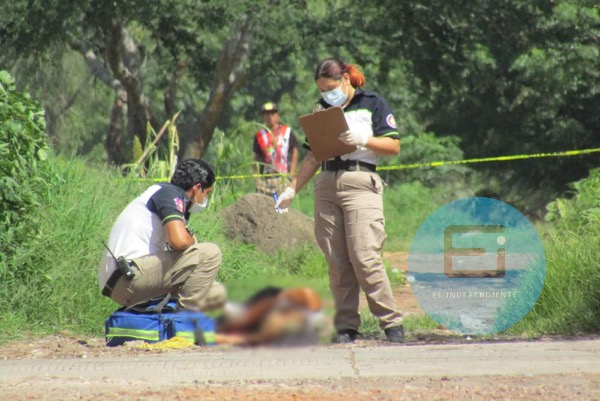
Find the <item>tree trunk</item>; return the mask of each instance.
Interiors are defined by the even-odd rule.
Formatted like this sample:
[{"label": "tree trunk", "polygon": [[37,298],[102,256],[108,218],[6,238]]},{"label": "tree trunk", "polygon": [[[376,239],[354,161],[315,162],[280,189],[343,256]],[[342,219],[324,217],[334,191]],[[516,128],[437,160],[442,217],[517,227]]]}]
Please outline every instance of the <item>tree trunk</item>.
[{"label": "tree trunk", "polygon": [[143,93],[143,83],[141,77],[141,69],[145,59],[145,47],[136,45],[130,34],[123,26],[119,20],[113,19],[109,28],[107,38],[107,50],[106,48],[107,59],[112,72],[122,85],[127,93],[127,131],[130,138],[137,136],[143,146],[146,142],[147,134],[147,125],[149,120],[156,130],[157,126]]},{"label": "tree trunk", "polygon": [[182,61],[176,62],[175,68],[173,72],[170,84],[167,90],[164,94],[164,106],[166,117],[167,119],[171,119],[177,111],[175,106],[175,102],[178,85],[186,70],[186,63]]},{"label": "tree trunk", "polygon": [[212,138],[215,129],[232,95],[241,84],[244,78],[243,63],[249,57],[251,49],[252,33],[250,18],[246,15],[234,31],[233,37],[226,43],[219,57],[215,76],[208,101],[202,113],[197,120],[197,130],[191,135],[186,136],[183,151],[183,159],[192,158],[201,158]]},{"label": "tree trunk", "polygon": [[127,113],[127,105],[126,98],[127,94],[124,90],[120,89],[115,91],[115,101],[113,105],[107,136],[105,143],[105,148],[107,152],[108,161],[112,164],[119,166],[125,163],[129,159],[125,156],[122,141],[125,136],[125,120]]},{"label": "tree trunk", "polygon": [[92,74],[104,84],[115,90],[115,100],[113,104],[107,135],[105,142],[105,148],[107,155],[108,162],[118,166],[124,163],[126,160],[123,147],[123,140],[126,136],[125,117],[127,113],[127,95],[121,83],[105,66],[88,44],[83,41],[79,41],[73,40],[70,44],[73,49],[81,53]]},{"label": "tree trunk", "polygon": [[114,89],[116,98],[112,109],[108,133],[105,143],[108,159],[112,163],[119,165],[131,161],[132,153],[124,146],[129,146],[134,136],[138,137],[143,147],[147,137],[147,125],[149,121],[156,130],[158,123],[151,112],[143,92],[143,86],[141,71],[145,58],[145,47],[136,45],[128,31],[124,28],[119,20],[114,19],[109,22],[107,29],[106,50],[106,60],[109,67],[108,69],[86,42],[73,40],[70,46],[81,53],[92,73],[104,83]]}]

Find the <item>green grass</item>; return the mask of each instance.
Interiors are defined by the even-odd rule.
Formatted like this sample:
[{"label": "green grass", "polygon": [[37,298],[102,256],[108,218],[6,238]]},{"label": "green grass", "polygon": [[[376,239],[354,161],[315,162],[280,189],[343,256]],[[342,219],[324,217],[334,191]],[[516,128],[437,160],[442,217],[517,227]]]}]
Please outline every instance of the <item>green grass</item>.
[{"label": "green grass", "polygon": [[[0,270],[0,342],[22,337],[51,334],[66,330],[83,335],[103,336],[103,320],[118,306],[101,295],[97,283],[97,266],[103,250],[101,241],[106,240],[113,222],[124,207],[148,186],[149,182],[121,178],[117,171],[103,167],[93,167],[78,159],[67,161],[52,157],[43,193],[43,203],[34,212],[40,214],[41,223],[38,236],[27,238],[8,260],[6,269]],[[545,285],[539,300],[531,312],[508,333],[533,335],[546,333],[569,334],[600,332],[600,275],[597,262],[600,258],[600,234],[598,229],[587,229],[581,238],[579,223],[572,228],[561,226],[558,232],[553,227],[543,226],[548,263]],[[219,244],[224,256],[218,279],[228,286],[230,299],[242,301],[264,285],[294,286],[307,285],[313,287],[330,304],[331,297],[328,286],[327,266],[320,251],[312,246],[290,252],[267,255],[250,246],[232,242],[224,237],[218,212],[253,190],[252,181],[218,181],[208,212],[192,217],[190,224],[201,239]],[[449,199],[443,190],[426,188],[418,183],[387,187],[384,196],[387,239],[384,250],[389,251],[408,250],[416,229],[431,211]],[[294,199],[294,207],[311,216],[313,208],[312,183]],[[407,330],[432,330],[437,324],[425,316],[408,316],[405,322]],[[362,332],[381,335],[376,321],[368,311],[363,313]],[[392,285],[401,285],[405,278],[386,265]],[[333,311],[328,309],[326,315],[331,316]]]},{"label": "green grass", "polygon": [[[43,208],[38,209],[43,216],[39,236],[27,240],[19,251],[19,255],[10,261],[8,270],[2,280],[3,284],[0,294],[0,318],[3,322],[2,337],[12,337],[27,333],[49,333],[65,329],[98,332],[98,316],[105,316],[114,306],[110,301],[100,296],[96,278],[98,262],[102,251],[101,239],[105,239],[114,219],[130,199],[130,194],[138,191],[143,185],[137,182],[117,179],[113,171],[87,168],[82,162],[65,163],[57,159],[46,179],[48,186],[43,201]],[[4,325],[4,321],[13,323]]]},{"label": "green grass", "polygon": [[573,184],[574,194],[568,199],[560,199],[549,205],[547,218],[553,222],[541,230],[544,241],[547,262],[545,283],[539,298],[529,313],[518,323],[506,332],[536,336],[546,334],[576,335],[586,333],[600,333],[600,327],[600,235],[600,169],[591,170],[589,177]]},{"label": "green grass", "polygon": [[[0,279],[3,284],[0,288],[0,341],[34,335],[44,335],[66,330],[88,335],[103,335],[103,320],[118,306],[101,295],[97,282],[97,268],[103,249],[101,241],[107,238],[113,223],[123,208],[152,182],[122,178],[116,170],[88,166],[81,160],[64,161],[57,158],[51,161],[51,167],[45,180],[48,184],[43,199],[43,208],[38,208],[42,218],[39,236],[25,241],[8,263],[8,269],[0,271]],[[310,285],[327,297],[327,268],[322,255],[317,249],[308,247],[286,254],[267,255],[250,246],[231,242],[223,236],[218,211],[249,191],[239,183],[236,188],[232,183],[222,183],[212,200],[209,211],[191,218],[190,225],[201,239],[219,244],[223,253],[223,261],[218,279],[227,285],[233,298],[241,300],[252,294],[260,285],[272,281],[284,286],[299,285]]]},{"label": "green grass", "polygon": [[519,322],[506,332],[510,334],[537,336],[547,334],[557,334],[576,335],[586,333],[600,333],[600,268],[598,262],[600,258],[600,235],[592,235],[581,237],[571,232],[560,232],[546,242],[547,262],[545,283],[539,298],[530,312]]},{"label": "green grass", "polygon": [[[406,333],[411,332],[431,331],[439,327],[438,323],[426,315],[419,315],[414,314],[406,316],[403,320],[403,325]],[[361,324],[359,331],[363,337],[369,338],[382,339],[385,337],[384,332],[379,327],[379,320],[366,309],[361,311]]]},{"label": "green grass", "polygon": [[444,190],[427,188],[417,182],[384,188],[384,209],[386,224],[385,223],[387,237],[385,247],[386,250],[401,250],[408,251],[412,240],[418,228],[432,212],[445,203],[446,193]]}]

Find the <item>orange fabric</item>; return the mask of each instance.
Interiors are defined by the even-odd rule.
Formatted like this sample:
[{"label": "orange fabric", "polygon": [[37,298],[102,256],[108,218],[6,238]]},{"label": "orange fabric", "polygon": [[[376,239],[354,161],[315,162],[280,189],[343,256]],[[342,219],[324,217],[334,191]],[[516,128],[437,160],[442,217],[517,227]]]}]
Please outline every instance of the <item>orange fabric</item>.
[{"label": "orange fabric", "polygon": [[296,306],[305,308],[312,311],[317,311],[321,310],[322,306],[322,302],[319,296],[313,289],[306,287],[299,288],[295,288],[286,290],[281,293],[280,297],[289,301]]},{"label": "orange fabric", "polygon": [[272,132],[266,129],[259,130],[256,134],[257,142],[264,155],[265,164],[272,164],[276,171],[283,173],[287,173],[288,169],[288,164],[289,136],[286,141],[286,136],[290,130],[285,124],[279,124],[279,126]]},{"label": "orange fabric", "polygon": [[273,134],[269,131],[265,129],[262,129],[256,133],[257,142],[264,155],[265,163],[271,163],[272,153],[274,149],[273,144],[274,143]]}]

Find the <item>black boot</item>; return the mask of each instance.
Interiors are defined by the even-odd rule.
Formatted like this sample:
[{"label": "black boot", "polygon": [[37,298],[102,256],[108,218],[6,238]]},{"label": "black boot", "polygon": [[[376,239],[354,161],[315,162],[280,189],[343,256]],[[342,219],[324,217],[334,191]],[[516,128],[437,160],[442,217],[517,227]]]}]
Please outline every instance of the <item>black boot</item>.
[{"label": "black boot", "polygon": [[389,328],[384,330],[387,338],[387,341],[397,343],[403,343],[404,341],[404,330],[402,325],[391,327]]},{"label": "black boot", "polygon": [[334,344],[339,344],[350,343],[354,342],[358,334],[359,333],[355,330],[351,329],[348,329],[344,330],[339,330],[332,338],[331,343]]}]

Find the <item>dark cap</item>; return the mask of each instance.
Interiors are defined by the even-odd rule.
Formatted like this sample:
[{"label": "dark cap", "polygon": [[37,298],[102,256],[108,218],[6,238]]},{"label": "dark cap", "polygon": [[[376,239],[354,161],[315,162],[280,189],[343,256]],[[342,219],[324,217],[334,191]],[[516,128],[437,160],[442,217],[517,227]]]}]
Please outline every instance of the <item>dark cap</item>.
[{"label": "dark cap", "polygon": [[261,110],[262,113],[267,112],[278,112],[278,110],[277,105],[273,102],[267,102],[263,104]]}]

